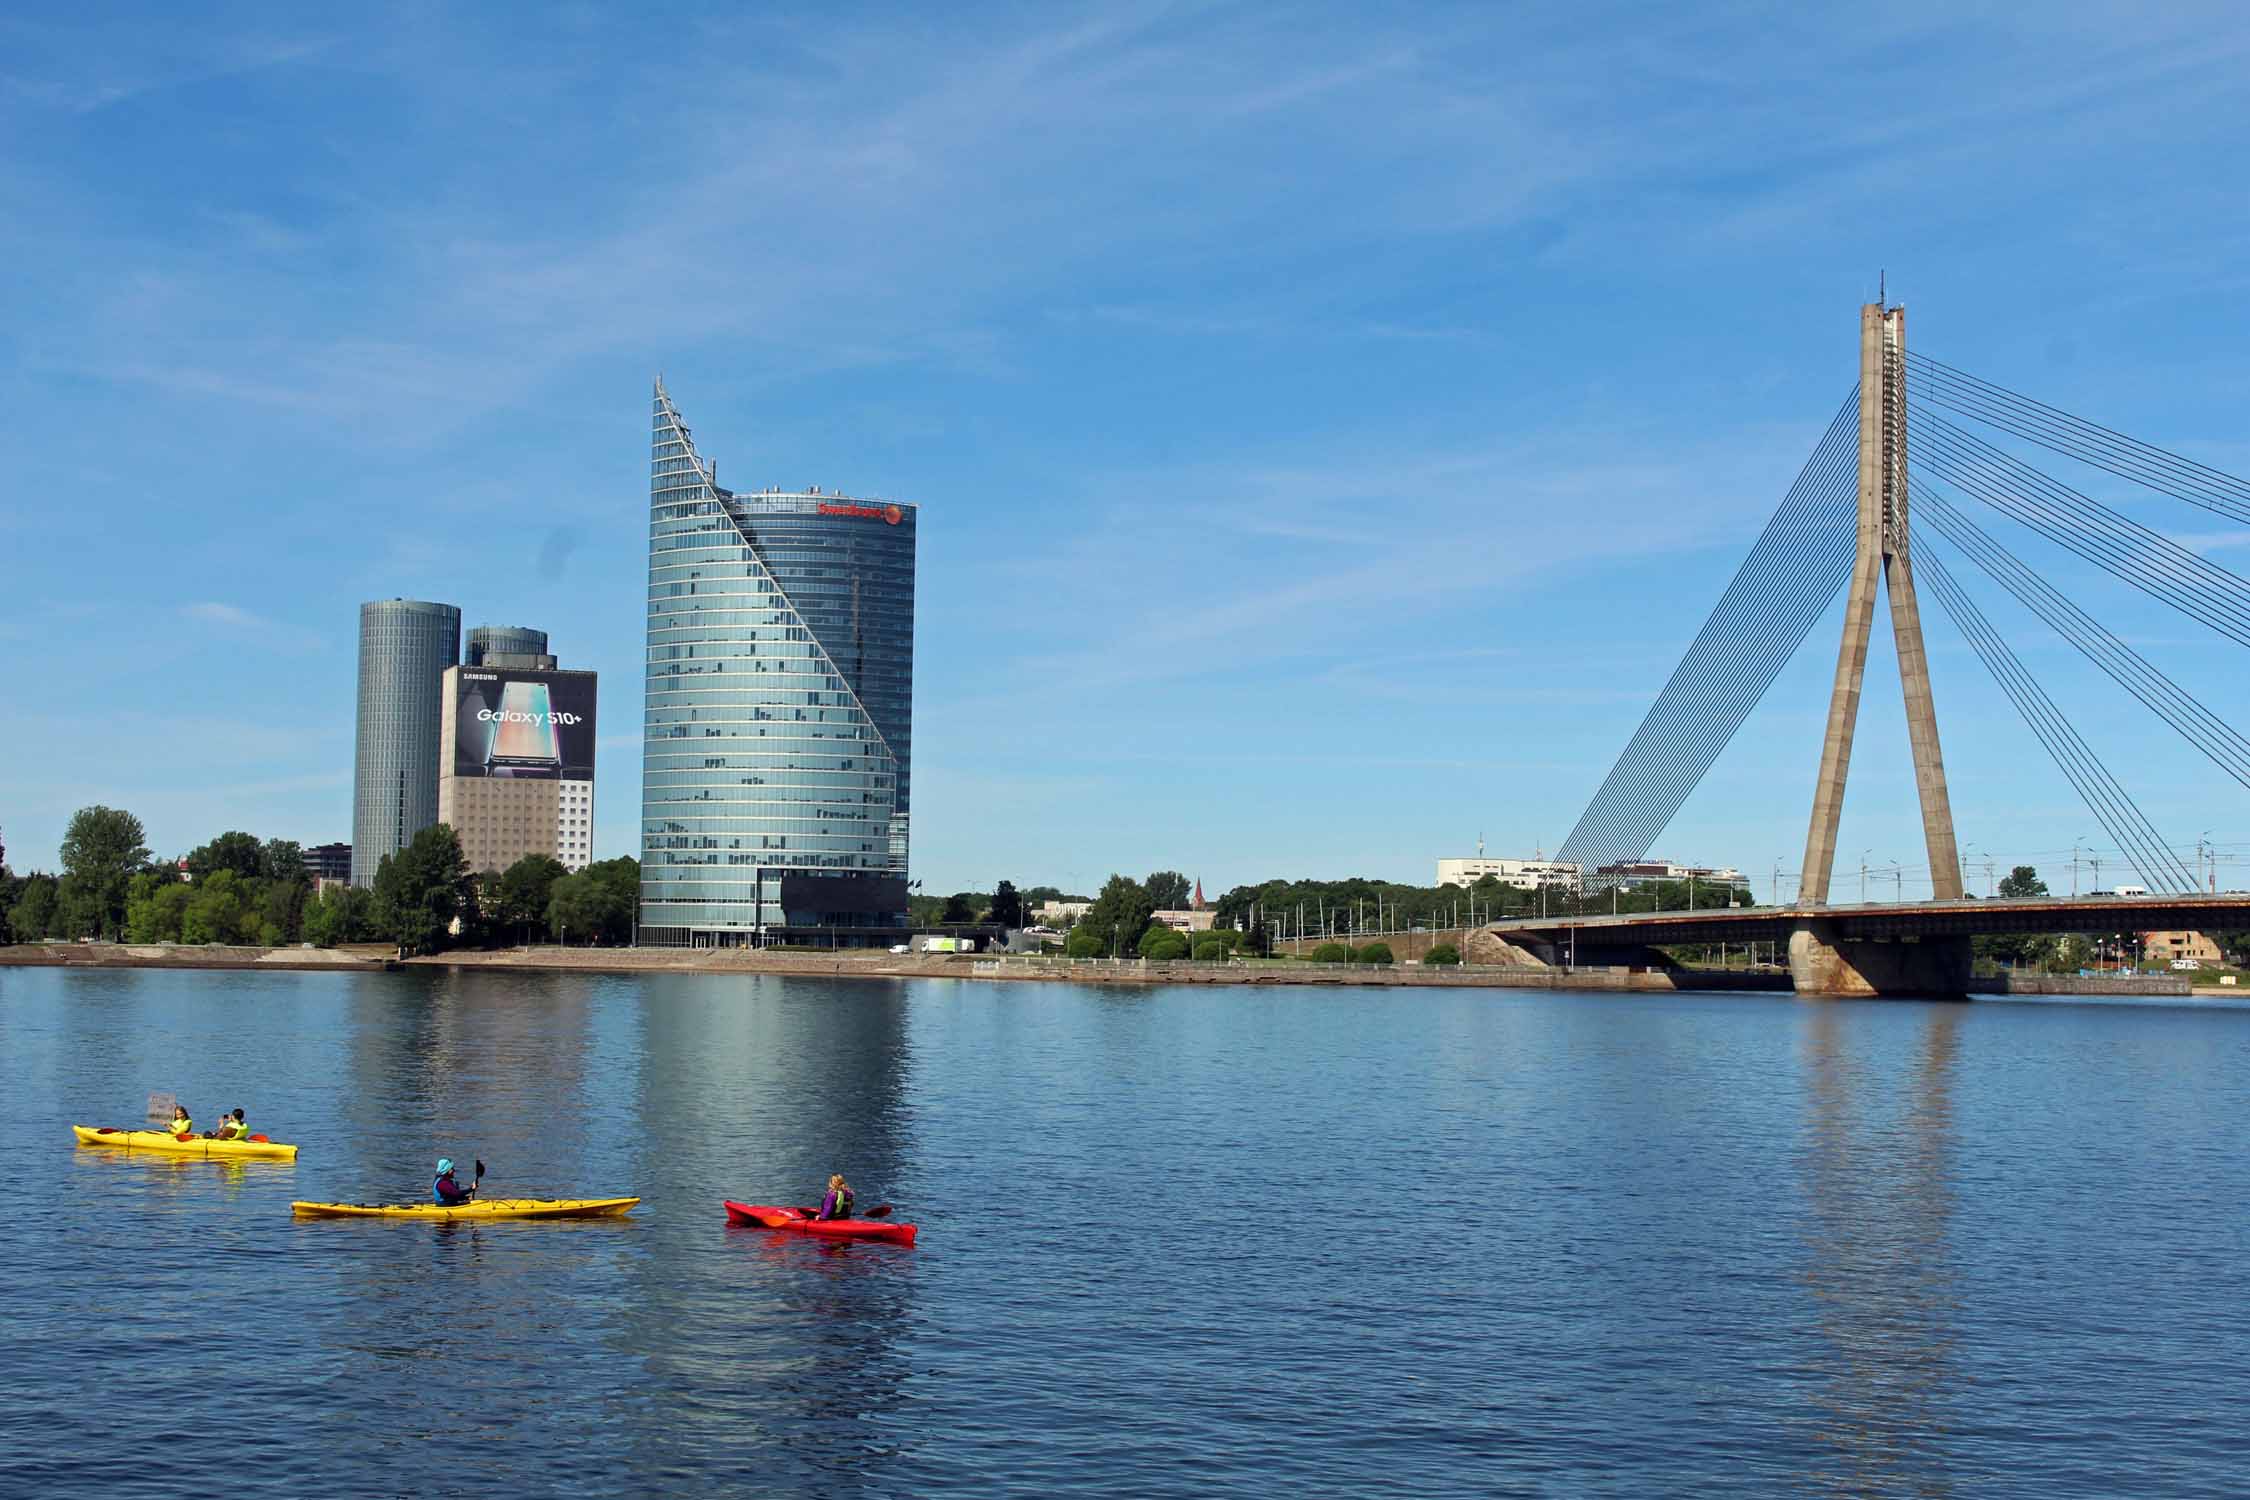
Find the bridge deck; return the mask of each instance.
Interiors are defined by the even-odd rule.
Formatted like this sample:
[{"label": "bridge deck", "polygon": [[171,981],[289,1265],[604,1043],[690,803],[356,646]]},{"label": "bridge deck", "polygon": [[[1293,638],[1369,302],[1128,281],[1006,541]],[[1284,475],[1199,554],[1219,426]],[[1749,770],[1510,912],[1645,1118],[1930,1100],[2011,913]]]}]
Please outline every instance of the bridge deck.
[{"label": "bridge deck", "polygon": [[2168,893],[2129,897],[2033,898],[1735,908],[1596,916],[1525,919],[1486,924],[1480,929],[1512,941],[1653,946],[1787,941],[1793,931],[1809,923],[1821,923],[1840,938],[1874,939],[2080,931],[2224,930],[2250,928],[2250,893],[2231,892],[2213,895]]}]

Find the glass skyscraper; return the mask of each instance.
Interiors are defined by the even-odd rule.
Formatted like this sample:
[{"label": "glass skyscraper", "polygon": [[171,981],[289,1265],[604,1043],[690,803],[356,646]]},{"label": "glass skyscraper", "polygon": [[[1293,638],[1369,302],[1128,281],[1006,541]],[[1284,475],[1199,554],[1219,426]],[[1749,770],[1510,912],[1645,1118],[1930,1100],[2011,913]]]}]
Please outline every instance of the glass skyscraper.
[{"label": "glass skyscraper", "polygon": [[[468,633],[466,652],[462,664],[468,666],[480,666],[491,656],[528,659],[549,656],[547,632],[532,627],[487,625],[473,628]],[[511,661],[511,665],[526,665],[529,661]]]},{"label": "glass skyscraper", "polygon": [[365,603],[360,610],[358,689],[351,878],[354,885],[371,886],[382,857],[403,848],[415,834],[437,822],[442,676],[459,661],[461,615],[457,606],[395,599]]},{"label": "glass skyscraper", "polygon": [[659,380],[654,394],[642,823],[641,943],[727,947],[787,940],[885,941],[906,925],[916,508],[810,490],[737,493],[721,488]]}]

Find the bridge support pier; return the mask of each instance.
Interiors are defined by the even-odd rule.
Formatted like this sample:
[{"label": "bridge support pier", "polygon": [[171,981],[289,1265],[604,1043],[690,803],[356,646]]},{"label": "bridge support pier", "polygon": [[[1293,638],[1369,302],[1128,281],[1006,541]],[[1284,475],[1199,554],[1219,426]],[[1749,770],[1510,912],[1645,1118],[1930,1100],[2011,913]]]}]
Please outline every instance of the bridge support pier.
[{"label": "bridge support pier", "polygon": [[1793,985],[1798,995],[1821,998],[1915,997],[1926,998],[1959,998],[1966,995],[1973,968],[1971,940],[1965,936],[1888,939],[1843,938],[1835,934],[1831,923],[1815,921],[1796,927],[1789,941],[1789,961]]}]

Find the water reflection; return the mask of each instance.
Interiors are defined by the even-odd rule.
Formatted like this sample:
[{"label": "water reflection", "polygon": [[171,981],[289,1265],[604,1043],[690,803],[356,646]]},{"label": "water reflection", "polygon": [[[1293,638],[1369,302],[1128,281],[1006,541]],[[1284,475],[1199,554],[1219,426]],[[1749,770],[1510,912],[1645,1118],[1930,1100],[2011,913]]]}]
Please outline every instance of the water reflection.
[{"label": "water reflection", "polygon": [[1826,1376],[1813,1400],[1825,1413],[1815,1432],[1835,1460],[1809,1476],[1825,1492],[1846,1495],[1953,1493],[1941,1444],[1946,1433],[1944,1403],[1958,1375],[1952,1364],[1959,1310],[1958,1268],[1950,1235],[1955,1208],[1954,1090],[1962,1011],[1959,1006],[1925,1006],[1910,1052],[1888,1055],[1900,1016],[1842,1004],[1810,1006],[1803,1044],[1808,1110],[1803,1169],[1807,1197],[1805,1285],[1815,1301],[1824,1354],[1813,1363]]},{"label": "water reflection", "polygon": [[895,1446],[880,1435],[902,1406],[908,1367],[897,1345],[912,1316],[914,1251],[903,1247],[847,1244],[727,1224],[719,1201],[809,1202],[832,1171],[844,1171],[869,1207],[883,1197],[904,1198],[911,1180],[909,1000],[903,983],[854,981],[827,985],[696,977],[653,984],[640,1007],[644,1063],[639,1105],[646,1137],[667,1154],[670,1173],[707,1185],[700,1197],[675,1207],[701,1257],[695,1276],[655,1260],[637,1264],[622,1339],[641,1354],[648,1390],[668,1419],[635,1427],[636,1468],[656,1474],[714,1449],[783,1457],[853,1488],[897,1492],[882,1476]]}]

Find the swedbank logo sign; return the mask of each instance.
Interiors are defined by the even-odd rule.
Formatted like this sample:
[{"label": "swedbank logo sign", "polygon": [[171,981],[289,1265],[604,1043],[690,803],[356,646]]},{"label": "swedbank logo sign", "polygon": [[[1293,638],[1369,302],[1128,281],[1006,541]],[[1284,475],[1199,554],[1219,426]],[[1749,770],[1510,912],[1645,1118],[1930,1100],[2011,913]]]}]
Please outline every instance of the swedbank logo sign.
[{"label": "swedbank logo sign", "polygon": [[817,508],[817,514],[869,519],[881,519],[891,525],[900,524],[903,518],[903,508],[895,504],[884,506],[870,506],[847,504],[822,503]]}]

